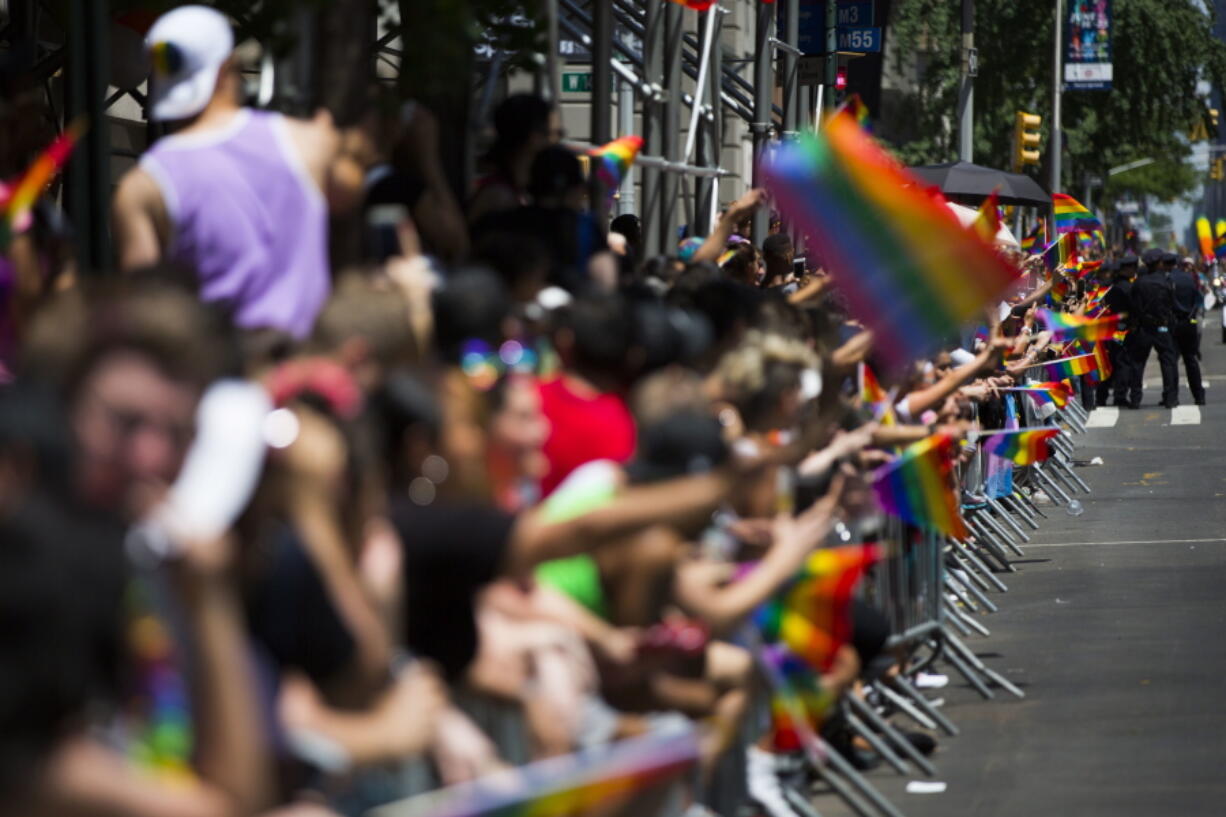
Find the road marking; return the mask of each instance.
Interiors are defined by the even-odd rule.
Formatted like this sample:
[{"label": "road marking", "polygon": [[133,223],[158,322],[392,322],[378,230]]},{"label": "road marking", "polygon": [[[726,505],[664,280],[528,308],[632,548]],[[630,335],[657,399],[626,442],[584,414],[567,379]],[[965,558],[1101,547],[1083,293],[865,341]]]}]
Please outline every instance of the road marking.
[{"label": "road marking", "polygon": [[1171,540],[1144,540],[1097,542],[1035,543],[1026,544],[1026,548],[1046,548],[1092,546],[1141,545],[1179,544],[1226,543],[1226,538],[1214,538]]},{"label": "road marking", "polygon": [[1171,425],[1197,425],[1201,423],[1201,414],[1198,406],[1192,405],[1178,406],[1171,410]]},{"label": "road marking", "polygon": [[1087,421],[1085,424],[1086,428],[1107,428],[1114,427],[1118,422],[1120,411],[1118,407],[1111,406],[1096,408],[1091,412]]}]

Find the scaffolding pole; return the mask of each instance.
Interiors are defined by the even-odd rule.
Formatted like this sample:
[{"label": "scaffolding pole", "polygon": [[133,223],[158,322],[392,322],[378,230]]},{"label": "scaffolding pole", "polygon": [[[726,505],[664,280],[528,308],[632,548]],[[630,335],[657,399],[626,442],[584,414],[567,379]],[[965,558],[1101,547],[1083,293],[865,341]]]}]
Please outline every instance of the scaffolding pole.
[{"label": "scaffolding pole", "polygon": [[[754,120],[752,124],[753,140],[753,186],[761,187],[761,172],[760,167],[762,156],[769,139],[773,114],[772,95],[773,90],[772,73],[773,50],[771,42],[775,10],[774,4],[758,3],[756,7],[757,15],[755,33],[754,78]],[[769,230],[769,211],[765,208],[758,208],[753,215],[753,243],[760,245]]]}]

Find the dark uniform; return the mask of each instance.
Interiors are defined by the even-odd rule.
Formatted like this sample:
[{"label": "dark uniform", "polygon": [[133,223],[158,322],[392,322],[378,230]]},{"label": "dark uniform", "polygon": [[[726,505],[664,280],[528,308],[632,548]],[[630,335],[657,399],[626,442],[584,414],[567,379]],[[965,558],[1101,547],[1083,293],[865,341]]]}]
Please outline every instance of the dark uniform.
[{"label": "dark uniform", "polygon": [[1200,321],[1203,315],[1203,297],[1200,291],[1196,273],[1190,269],[1176,269],[1170,275],[1174,308],[1174,322],[1172,326],[1172,335],[1177,351],[1183,360],[1190,390],[1197,405],[1205,405],[1205,395],[1200,368]]},{"label": "dark uniform", "polygon": [[1127,347],[1132,363],[1132,374],[1129,387],[1129,405],[1133,408],[1140,408],[1144,371],[1151,350],[1157,351],[1163,384],[1162,406],[1168,408],[1178,405],[1178,378],[1177,355],[1170,329],[1175,321],[1173,292],[1165,271],[1159,269],[1162,257],[1161,251],[1149,250],[1144,255],[1146,270],[1133,285],[1131,295],[1132,309]]},{"label": "dark uniform", "polygon": [[[1097,389],[1097,402],[1101,405],[1106,405],[1109,389],[1116,406],[1124,406],[1129,404],[1128,390],[1131,382],[1133,365],[1124,341],[1109,340],[1104,343],[1112,369],[1111,377],[1100,383]],[[1104,297],[1104,302],[1109,312],[1121,316],[1120,329],[1125,331],[1129,326],[1128,313],[1132,311],[1131,294],[1138,260],[1135,255],[1128,255],[1121,259],[1115,271],[1115,281]]]}]

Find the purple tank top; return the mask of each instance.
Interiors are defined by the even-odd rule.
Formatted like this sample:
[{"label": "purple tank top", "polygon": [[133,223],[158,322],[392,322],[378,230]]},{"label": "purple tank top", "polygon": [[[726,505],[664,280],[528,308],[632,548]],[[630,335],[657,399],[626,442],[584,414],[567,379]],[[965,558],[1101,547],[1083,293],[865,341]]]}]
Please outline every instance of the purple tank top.
[{"label": "purple tank top", "polygon": [[330,289],[327,248],[327,209],[320,189],[304,168],[281,115],[243,108],[224,128],[199,134],[171,135],[160,140],[141,158],[141,166],[158,183],[173,227],[170,257],[195,269],[204,301],[225,301],[233,306],[236,324],[245,329],[276,328],[302,339],[309,333]]}]

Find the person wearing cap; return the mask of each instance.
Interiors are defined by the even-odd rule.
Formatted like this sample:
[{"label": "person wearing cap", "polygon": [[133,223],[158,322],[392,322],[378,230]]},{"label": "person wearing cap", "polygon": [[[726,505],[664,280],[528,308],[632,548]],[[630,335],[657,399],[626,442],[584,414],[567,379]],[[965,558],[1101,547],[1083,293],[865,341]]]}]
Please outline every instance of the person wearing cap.
[{"label": "person wearing cap", "polygon": [[1175,320],[1174,301],[1168,275],[1169,270],[1178,256],[1153,247],[1142,254],[1145,270],[1131,290],[1131,328],[1128,338],[1128,351],[1133,363],[1129,387],[1129,408],[1139,408],[1145,367],[1151,350],[1157,351],[1163,382],[1162,407],[1172,408],[1178,405],[1178,372],[1175,345],[1171,335],[1171,328]]},{"label": "person wearing cap", "polygon": [[1177,350],[1183,361],[1190,391],[1197,405],[1205,405],[1205,392],[1200,367],[1200,333],[1203,314],[1203,298],[1193,260],[1185,257],[1169,274],[1172,289],[1174,321],[1171,334]]},{"label": "person wearing cap", "polygon": [[[1104,297],[1104,302],[1109,312],[1120,317],[1119,328],[1126,332],[1129,328],[1128,314],[1131,310],[1131,295],[1138,269],[1139,259],[1134,253],[1127,253],[1114,265],[1112,285]],[[1129,390],[1132,378],[1133,362],[1128,352],[1126,340],[1113,340],[1105,341],[1113,372],[1109,382],[1114,404],[1118,407],[1130,407]],[[1106,405],[1105,396],[1100,387],[1099,405]]]},{"label": "person wearing cap", "polygon": [[190,4],[165,13],[151,26],[145,43],[153,66],[148,114],[153,121],[175,123],[175,132],[157,141],[121,179],[112,206],[119,267],[129,271],[169,259],[195,271],[202,300],[227,304],[239,328],[279,330],[300,339],[307,336],[330,291],[325,192],[336,193],[341,188],[331,183],[333,165],[339,157],[340,139],[327,112],[307,122],[241,106],[242,86],[230,23],[217,10]]}]

